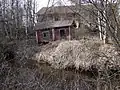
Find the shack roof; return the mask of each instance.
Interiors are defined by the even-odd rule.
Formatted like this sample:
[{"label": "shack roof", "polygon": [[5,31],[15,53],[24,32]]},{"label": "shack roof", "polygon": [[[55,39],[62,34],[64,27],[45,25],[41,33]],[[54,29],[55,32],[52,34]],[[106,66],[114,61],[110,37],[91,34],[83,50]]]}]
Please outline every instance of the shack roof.
[{"label": "shack roof", "polygon": [[62,20],[64,21],[60,20],[62,21],[56,21],[44,22],[40,22],[35,25],[35,30],[47,29],[52,28],[62,27],[71,26],[74,22],[74,20]]},{"label": "shack roof", "polygon": [[[41,14],[41,15],[45,13],[47,14],[60,13],[73,13],[72,8],[74,11],[75,9],[75,7],[73,6],[56,6],[54,7],[44,7],[37,12],[37,14]],[[71,9],[69,9],[70,7]]]},{"label": "shack roof", "polygon": [[82,9],[91,9],[92,8],[93,10],[94,6],[91,4],[82,4],[81,7],[78,5],[62,6],[54,6],[48,7],[44,7],[37,12],[37,15],[50,14],[59,13],[57,14],[70,13],[74,13],[78,11],[79,11],[80,7]]}]

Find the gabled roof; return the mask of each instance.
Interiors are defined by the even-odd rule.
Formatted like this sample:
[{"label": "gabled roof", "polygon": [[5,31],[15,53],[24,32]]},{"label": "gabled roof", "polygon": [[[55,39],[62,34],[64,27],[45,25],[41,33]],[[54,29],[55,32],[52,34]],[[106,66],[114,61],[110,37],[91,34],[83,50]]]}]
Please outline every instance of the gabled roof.
[{"label": "gabled roof", "polygon": [[[37,12],[37,14],[45,14],[46,12],[47,14],[52,14],[52,13],[73,13],[73,11],[70,9],[69,8],[72,8],[73,10],[75,10],[75,6],[55,6],[55,7],[53,6],[53,7],[44,7]],[[68,8],[68,7],[70,7]]]},{"label": "gabled roof", "polygon": [[[97,10],[95,6],[92,4],[81,4],[81,8],[79,4],[77,5],[63,6],[54,6],[48,7],[44,7],[37,12],[37,15],[50,14],[59,13],[57,14],[68,13],[74,13],[78,11],[79,11],[80,7],[82,11],[83,10],[91,10],[92,9]],[[97,7],[101,8],[100,4],[99,3],[95,5],[97,5]],[[113,6],[116,5],[115,3],[113,4],[112,2]],[[110,3],[109,2],[109,4],[110,4]]]},{"label": "gabled roof", "polygon": [[[50,14],[57,13],[59,14],[62,13],[60,14],[65,13],[74,13],[79,10],[79,7],[81,6],[77,5],[73,5],[69,6],[56,6],[48,7],[44,7],[37,12],[38,15],[46,14]],[[84,9],[90,9],[95,7],[91,4],[82,4],[81,7],[82,11]]]},{"label": "gabled roof", "polygon": [[44,22],[40,22],[35,25],[35,30],[47,29],[52,28],[62,27],[71,26],[74,22],[74,20],[65,20],[61,21],[56,21]]}]

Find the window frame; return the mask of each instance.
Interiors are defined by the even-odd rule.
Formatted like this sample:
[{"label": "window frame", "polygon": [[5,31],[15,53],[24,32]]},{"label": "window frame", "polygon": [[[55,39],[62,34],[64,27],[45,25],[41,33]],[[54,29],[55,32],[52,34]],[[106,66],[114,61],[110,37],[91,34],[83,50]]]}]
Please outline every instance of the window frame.
[{"label": "window frame", "polygon": [[[42,34],[43,39],[49,39],[50,37],[50,32],[48,31],[43,31]],[[46,36],[43,35],[46,34]]]}]

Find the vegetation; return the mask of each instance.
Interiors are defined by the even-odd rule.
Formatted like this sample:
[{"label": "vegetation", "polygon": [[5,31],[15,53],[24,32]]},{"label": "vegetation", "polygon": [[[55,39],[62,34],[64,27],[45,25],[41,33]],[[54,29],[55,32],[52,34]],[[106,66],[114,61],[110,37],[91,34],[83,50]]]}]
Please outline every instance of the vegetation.
[{"label": "vegetation", "polygon": [[[107,0],[100,0],[98,5],[96,4],[96,0],[86,0],[86,3],[90,3],[95,7],[98,12],[98,23],[91,23],[98,26],[99,30],[100,39],[96,38],[86,37],[79,39],[81,40],[65,41],[59,41],[51,42],[45,45],[37,45],[33,34],[34,34],[35,17],[36,1],[34,0],[0,0],[0,90],[7,90],[11,89],[12,90],[50,90],[120,90],[120,61],[119,50],[120,46],[119,41],[119,29],[120,24],[119,17],[119,0],[116,2],[112,2],[116,0]],[[80,11],[81,13],[81,9],[77,12],[79,20],[86,16],[81,16]],[[81,6],[82,1],[76,3],[75,0],[69,0],[71,1],[79,6]],[[108,6],[112,12],[112,14],[106,14]],[[108,39],[111,37],[112,41]],[[59,4],[62,5],[59,0]],[[112,19],[109,17],[111,15]],[[87,21],[88,25],[90,23]],[[49,0],[48,5],[50,1]]]},{"label": "vegetation", "polygon": [[32,34],[33,32],[35,21],[35,2],[36,4],[35,0],[0,0],[0,33],[1,37],[6,37],[12,40],[13,39],[19,39],[25,37],[25,35]]}]

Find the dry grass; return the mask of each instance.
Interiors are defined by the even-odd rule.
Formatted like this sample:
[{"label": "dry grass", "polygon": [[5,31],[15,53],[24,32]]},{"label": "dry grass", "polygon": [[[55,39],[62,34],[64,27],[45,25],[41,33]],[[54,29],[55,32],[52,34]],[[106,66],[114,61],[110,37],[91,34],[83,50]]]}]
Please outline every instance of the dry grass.
[{"label": "dry grass", "polygon": [[106,66],[106,64],[108,68],[116,69],[116,67],[119,68],[120,66],[119,52],[117,52],[114,46],[109,44],[104,45],[100,40],[88,39],[82,39],[78,41],[77,40],[69,41],[64,41],[59,44],[58,47],[44,50],[39,53],[37,53],[34,59],[36,59],[39,63],[39,61],[44,60],[44,61],[49,63],[53,67],[57,69],[65,69],[65,68],[74,66],[77,69],[82,68],[80,69],[88,70],[92,68],[90,67],[93,67],[99,70],[104,70],[104,69]]},{"label": "dry grass", "polygon": [[[23,41],[17,42],[17,47],[16,51],[15,64],[13,65],[6,61],[0,63],[0,86],[1,90],[99,90],[117,90],[120,84],[120,76],[119,71],[116,71],[110,75],[107,69],[103,63],[107,62],[107,66],[114,68],[119,66],[119,56],[115,49],[112,45],[104,45],[99,41],[94,39],[92,40],[87,39],[83,39],[79,41],[73,40],[75,41],[59,41],[47,44],[48,45],[40,46],[32,43],[36,43],[33,41]],[[75,65],[83,69],[90,69],[91,65],[95,65],[94,64],[100,69],[104,70],[104,72],[100,72],[98,76],[93,77],[94,73],[89,71],[85,71],[81,72],[78,70],[74,69],[73,71],[70,69],[61,69],[64,68],[69,67],[73,65],[75,66]],[[34,60],[30,60],[32,59],[36,59],[36,61]],[[35,62],[38,61],[39,63]]]}]

